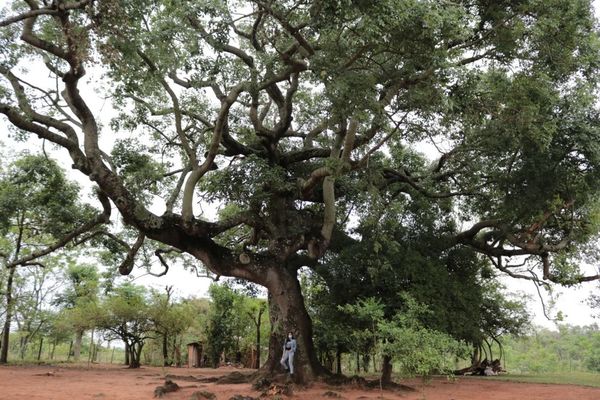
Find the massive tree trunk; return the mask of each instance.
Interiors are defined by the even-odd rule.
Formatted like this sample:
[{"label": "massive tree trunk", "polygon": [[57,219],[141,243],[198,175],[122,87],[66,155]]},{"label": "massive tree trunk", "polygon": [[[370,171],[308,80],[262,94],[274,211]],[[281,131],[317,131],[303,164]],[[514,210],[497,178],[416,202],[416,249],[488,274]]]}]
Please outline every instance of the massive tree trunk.
[{"label": "massive tree trunk", "polygon": [[269,341],[269,356],[262,368],[263,371],[272,374],[282,370],[280,363],[283,349],[283,345],[287,332],[292,332],[297,340],[297,350],[294,356],[294,379],[298,382],[303,382],[311,380],[325,372],[315,354],[312,335],[312,322],[305,306],[299,283],[294,271],[290,272],[286,270],[270,270],[268,281],[269,294],[268,298],[271,329]]}]

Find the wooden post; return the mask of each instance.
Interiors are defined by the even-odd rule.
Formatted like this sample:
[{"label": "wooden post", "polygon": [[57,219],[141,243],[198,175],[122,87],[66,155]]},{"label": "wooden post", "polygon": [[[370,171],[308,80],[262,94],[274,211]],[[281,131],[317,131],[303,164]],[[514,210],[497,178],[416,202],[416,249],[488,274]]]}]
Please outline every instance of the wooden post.
[{"label": "wooden post", "polygon": [[114,359],[115,347],[114,348],[113,346],[112,351],[110,362],[112,364]]}]

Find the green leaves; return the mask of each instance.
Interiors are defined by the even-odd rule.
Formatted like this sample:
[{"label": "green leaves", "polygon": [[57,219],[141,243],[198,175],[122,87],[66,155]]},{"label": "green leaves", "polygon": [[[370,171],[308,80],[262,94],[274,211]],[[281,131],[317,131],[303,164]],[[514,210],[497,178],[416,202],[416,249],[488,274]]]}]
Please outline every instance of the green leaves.
[{"label": "green leaves", "polygon": [[255,330],[253,326],[252,321],[249,317],[254,318],[254,314],[252,300],[226,284],[221,285],[213,284],[209,288],[209,292],[211,299],[207,324],[205,329],[208,345],[208,354],[212,364],[215,368],[219,365],[219,361],[222,354],[229,355],[237,351],[242,350],[241,345],[250,345],[251,341],[247,339],[251,338]]},{"label": "green leaves", "polygon": [[36,235],[39,239],[45,235],[51,235],[59,237],[69,232],[77,226],[89,215],[91,210],[79,203],[79,189],[76,184],[67,180],[64,173],[57,163],[42,156],[27,155],[17,160],[5,170],[0,179],[0,226],[6,231],[19,225],[19,219],[24,218],[28,227],[26,233],[33,240]]},{"label": "green leaves", "polygon": [[168,182],[163,179],[166,172],[164,164],[155,160],[154,155],[150,152],[148,147],[132,139],[124,139],[116,142],[111,153],[114,164],[118,168],[119,174],[126,185],[145,203],[149,202],[151,194],[159,194],[164,187],[163,185]]},{"label": "green leaves", "polygon": [[285,169],[277,165],[273,165],[261,158],[253,155],[242,159],[214,172],[201,187],[202,191],[206,192],[206,200],[227,200],[245,206],[255,203],[259,204],[270,200],[273,193],[279,193],[283,194],[296,191],[296,183],[289,175]]},{"label": "green leaves", "polygon": [[384,305],[374,298],[370,298],[359,300],[354,304],[347,305],[341,308],[348,316],[368,323],[364,331],[354,330],[351,335],[357,340],[363,342],[370,339],[381,350],[382,354],[392,357],[396,363],[400,364],[402,373],[410,376],[419,375],[426,376],[435,373],[449,373],[455,364],[452,356],[464,356],[468,353],[466,345],[453,339],[450,335],[425,327],[421,320],[429,311],[427,307],[417,302],[413,297],[405,293],[401,296],[405,302],[402,311],[398,311],[392,318],[384,318]]}]

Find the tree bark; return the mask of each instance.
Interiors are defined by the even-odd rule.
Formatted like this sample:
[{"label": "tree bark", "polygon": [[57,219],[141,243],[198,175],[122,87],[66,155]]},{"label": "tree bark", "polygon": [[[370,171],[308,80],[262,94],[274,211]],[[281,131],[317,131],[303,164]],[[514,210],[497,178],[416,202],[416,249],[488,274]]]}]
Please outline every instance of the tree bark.
[{"label": "tree bark", "polygon": [[143,343],[134,343],[129,347],[130,351],[130,360],[129,367],[132,368],[140,368],[141,364],[141,356],[143,345]]},{"label": "tree bark", "polygon": [[91,361],[93,361],[92,356],[93,358],[94,346],[94,329],[92,329],[91,334],[91,340],[89,349],[88,360],[88,366]]},{"label": "tree bark", "polygon": [[165,366],[165,367],[170,365],[168,353],[168,337],[166,331],[162,336],[162,346],[163,362],[163,366]]},{"label": "tree bark", "polygon": [[124,364],[126,365],[130,365],[130,354],[131,350],[129,345],[126,341],[125,344],[125,357]]},{"label": "tree bark", "polygon": [[9,273],[9,275],[7,280],[5,297],[6,299],[6,309],[5,320],[2,332],[2,347],[0,353],[0,363],[7,363],[9,343],[9,338],[12,319],[13,313],[13,303],[14,303],[12,295],[13,283],[16,267],[11,267]]},{"label": "tree bark", "polygon": [[69,361],[72,353],[73,345],[73,340],[71,340],[70,343],[67,357],[67,361]]},{"label": "tree bark", "polygon": [[182,363],[181,350],[180,350],[182,342],[182,335],[178,338],[176,335],[173,345],[174,349],[173,358],[175,361],[177,367],[182,367]]},{"label": "tree bark", "polygon": [[75,339],[73,347],[73,353],[74,359],[76,362],[80,361],[81,350],[83,337],[83,330],[78,330],[76,333]]},{"label": "tree bark", "polygon": [[52,344],[51,351],[49,357],[49,358],[51,361],[54,360],[54,356],[55,350],[57,343],[58,340],[56,339],[55,338]]},{"label": "tree bark", "polygon": [[20,341],[19,349],[20,359],[23,360],[24,360],[27,349],[29,342],[28,336],[27,335],[25,336],[21,336]]},{"label": "tree bark", "polygon": [[383,358],[382,368],[381,379],[381,383],[383,386],[391,383],[391,375],[393,366],[392,365],[391,361],[391,357],[387,355],[384,355]]},{"label": "tree bark", "polygon": [[42,350],[43,346],[43,337],[40,338],[40,343],[37,357],[37,361],[40,361],[41,357]]},{"label": "tree bark", "polygon": [[132,362],[130,365],[131,368],[140,368],[141,366],[141,350],[142,350],[141,346],[133,346],[133,350],[132,355],[135,357],[132,357]]},{"label": "tree bark", "polygon": [[340,349],[339,345],[336,351],[336,373],[338,374],[342,374],[342,370],[341,361],[342,356],[341,347]]},{"label": "tree bark", "polygon": [[326,372],[318,361],[315,353],[312,336],[312,322],[305,306],[299,282],[296,276],[296,271],[291,272],[280,269],[270,269],[267,280],[269,312],[271,327],[269,342],[269,356],[262,368],[263,371],[273,374],[282,370],[280,363],[283,350],[283,344],[288,332],[292,332],[297,342],[297,350],[294,356],[294,379],[298,382],[306,382],[312,380],[317,376]]},{"label": "tree bark", "polygon": [[260,366],[260,355],[261,339],[260,334],[262,314],[263,314],[264,310],[263,308],[260,308],[258,312],[258,316],[256,322],[256,355],[254,368],[259,370]]}]

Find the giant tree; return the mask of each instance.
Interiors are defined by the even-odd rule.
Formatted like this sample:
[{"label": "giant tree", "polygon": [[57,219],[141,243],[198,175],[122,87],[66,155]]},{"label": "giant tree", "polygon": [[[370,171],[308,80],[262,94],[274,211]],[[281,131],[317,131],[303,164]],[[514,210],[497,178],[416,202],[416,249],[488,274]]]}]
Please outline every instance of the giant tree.
[{"label": "giant tree", "polygon": [[[296,273],[301,266],[314,266],[338,237],[347,233],[345,216],[356,202],[367,201],[371,190],[391,189],[407,197],[419,193],[435,199],[453,198],[457,216],[469,225],[449,240],[450,245],[467,245],[490,257],[496,268],[518,278],[572,283],[597,279],[599,275],[583,276],[572,262],[579,244],[595,234],[600,153],[594,95],[599,57],[597,36],[590,0],[411,1],[385,0],[374,2],[355,0],[124,1],[114,0],[14,1],[12,10],[4,12],[0,37],[0,112],[19,130],[66,149],[76,169],[87,175],[114,204],[127,224],[139,231],[139,238],[128,248],[131,259],[147,237],[170,248],[158,247],[157,256],[174,250],[192,255],[212,273],[245,279],[268,288],[272,334],[266,370],[276,369],[283,331],[294,331],[299,338],[298,367],[300,377],[311,377],[322,371],[313,351],[311,320],[306,312]],[[96,96],[85,79],[86,69],[102,77],[101,87],[122,113],[110,126],[100,124],[101,111],[93,106]],[[227,217],[208,219],[199,215],[198,202],[228,205]],[[47,69],[48,82],[33,82],[18,68],[25,62]],[[426,142],[436,149],[433,163],[412,163],[414,149]],[[519,272],[521,258],[529,258],[525,272]]]}]

